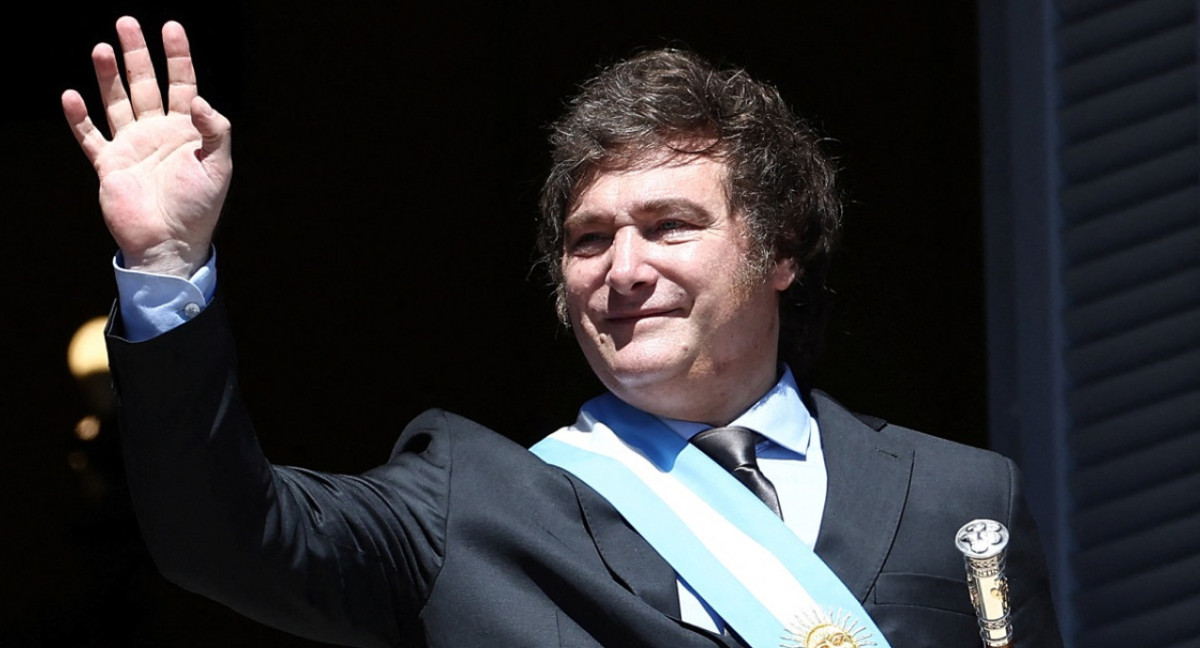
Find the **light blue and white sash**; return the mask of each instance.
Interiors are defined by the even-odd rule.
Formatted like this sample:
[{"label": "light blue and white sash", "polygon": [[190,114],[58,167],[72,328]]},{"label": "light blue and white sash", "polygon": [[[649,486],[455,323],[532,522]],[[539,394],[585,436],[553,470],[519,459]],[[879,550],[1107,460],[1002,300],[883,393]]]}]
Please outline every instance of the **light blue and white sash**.
[{"label": "light blue and white sash", "polygon": [[855,597],[813,551],[793,534],[757,497],[702,452],[671,431],[657,419],[607,394],[585,403],[575,425],[557,431],[531,448],[544,461],[570,471],[606,498],[723,620],[753,648],[802,647],[838,635],[846,647],[872,645],[887,648],[888,643]]}]

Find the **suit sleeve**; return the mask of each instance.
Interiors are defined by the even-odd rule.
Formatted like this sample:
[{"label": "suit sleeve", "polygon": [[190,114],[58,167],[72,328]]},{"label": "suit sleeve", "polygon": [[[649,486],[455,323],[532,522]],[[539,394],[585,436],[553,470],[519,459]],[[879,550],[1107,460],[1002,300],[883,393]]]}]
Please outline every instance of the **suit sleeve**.
[{"label": "suit sleeve", "polygon": [[1019,471],[1012,459],[1005,459],[1009,473],[1009,512],[1010,543],[1006,559],[1012,607],[1010,611],[1014,632],[1013,645],[1032,648],[1060,648],[1062,643],[1051,594],[1050,582],[1039,536],[1033,519],[1024,499]]},{"label": "suit sleeve", "polygon": [[417,617],[442,563],[449,460],[448,439],[429,433],[436,422],[413,424],[403,433],[391,462],[361,475],[336,475],[272,465],[263,457],[238,388],[234,347],[220,296],[194,320],[152,339],[134,344],[123,339],[119,314],[115,312],[109,326],[109,348],[130,489],[143,535],[158,568],[169,580],[267,624],[312,639],[354,646],[386,646],[421,638]]}]

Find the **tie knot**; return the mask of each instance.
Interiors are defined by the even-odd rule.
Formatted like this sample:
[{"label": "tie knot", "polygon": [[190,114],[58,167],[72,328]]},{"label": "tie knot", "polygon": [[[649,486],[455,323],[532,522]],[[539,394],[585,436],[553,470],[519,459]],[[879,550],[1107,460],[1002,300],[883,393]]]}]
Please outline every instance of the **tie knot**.
[{"label": "tie knot", "polygon": [[690,442],[728,471],[732,472],[741,467],[757,467],[755,446],[762,439],[759,434],[750,429],[734,426],[728,426],[709,429],[696,434]]},{"label": "tie knot", "polygon": [[731,474],[767,505],[776,516],[782,517],[777,494],[773,485],[760,470],[757,463],[755,446],[762,439],[761,435],[747,428],[730,426],[704,430],[691,438],[691,443],[711,458],[716,463]]}]

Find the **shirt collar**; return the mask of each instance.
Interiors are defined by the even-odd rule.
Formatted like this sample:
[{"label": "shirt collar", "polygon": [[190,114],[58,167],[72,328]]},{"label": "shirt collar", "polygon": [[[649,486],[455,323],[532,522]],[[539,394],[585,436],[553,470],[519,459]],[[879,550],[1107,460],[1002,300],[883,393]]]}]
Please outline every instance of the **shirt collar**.
[{"label": "shirt collar", "polygon": [[[800,455],[806,455],[809,446],[811,417],[801,398],[790,368],[783,364],[783,374],[777,383],[758,401],[732,421],[729,425],[744,427],[758,432],[776,444]],[[706,424],[659,417],[661,421],[685,440],[712,426]]]}]

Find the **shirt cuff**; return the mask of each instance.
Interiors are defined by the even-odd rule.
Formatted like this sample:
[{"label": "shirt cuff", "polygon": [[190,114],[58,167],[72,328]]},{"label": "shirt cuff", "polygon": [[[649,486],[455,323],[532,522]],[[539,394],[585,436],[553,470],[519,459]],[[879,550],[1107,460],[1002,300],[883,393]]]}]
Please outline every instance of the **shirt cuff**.
[{"label": "shirt cuff", "polygon": [[206,264],[189,278],[143,272],[124,268],[120,252],[112,259],[118,290],[118,298],[126,339],[135,342],[144,341],[166,332],[195,317],[206,307],[215,294],[216,280],[216,253],[213,249]]}]

